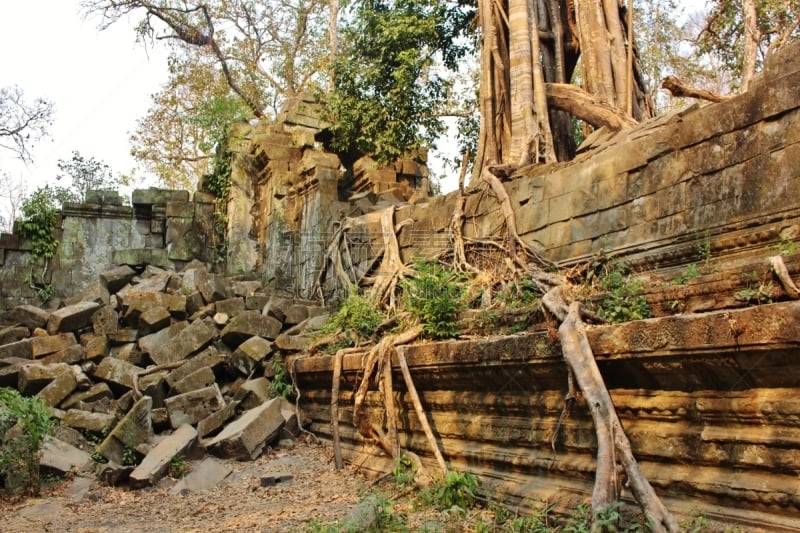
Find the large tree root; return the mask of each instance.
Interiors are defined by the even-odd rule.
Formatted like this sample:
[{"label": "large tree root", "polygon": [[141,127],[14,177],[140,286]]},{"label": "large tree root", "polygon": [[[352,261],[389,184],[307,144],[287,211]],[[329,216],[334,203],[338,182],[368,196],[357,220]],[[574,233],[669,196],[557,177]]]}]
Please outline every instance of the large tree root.
[{"label": "large tree root", "polygon": [[580,313],[580,302],[573,302],[558,331],[565,360],[585,398],[595,426],[598,444],[596,477],[592,500],[592,509],[595,516],[618,498],[624,484],[617,473],[617,466],[621,466],[627,476],[627,485],[651,523],[652,530],[656,532],[678,532],[679,528],[675,519],[663,504],[646,478],[642,473],[634,457],[610,396],[595,361]]},{"label": "large tree root", "polygon": [[783,260],[782,256],[778,255],[769,258],[772,269],[788,297],[794,300],[800,299],[800,291],[793,281]]}]

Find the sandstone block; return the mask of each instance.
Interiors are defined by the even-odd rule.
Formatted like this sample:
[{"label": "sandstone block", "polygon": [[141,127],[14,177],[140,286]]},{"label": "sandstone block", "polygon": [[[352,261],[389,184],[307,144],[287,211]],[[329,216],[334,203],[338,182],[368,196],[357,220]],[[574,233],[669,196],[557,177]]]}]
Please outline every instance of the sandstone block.
[{"label": "sandstone block", "polygon": [[30,329],[24,326],[13,326],[0,329],[0,345],[16,342],[30,337]]},{"label": "sandstone block", "polygon": [[161,330],[155,333],[145,336],[139,338],[138,343],[139,347],[143,353],[151,353],[158,347],[167,343],[167,341],[178,334],[189,326],[189,321],[181,321],[173,324],[169,327]]},{"label": "sandstone block", "polygon": [[130,325],[134,325],[138,323],[139,317],[142,313],[154,307],[165,307],[173,317],[180,320],[186,316],[186,297],[180,294],[170,294],[162,292],[141,291],[137,289],[128,291],[121,299],[122,306],[125,309],[124,316],[125,321]]},{"label": "sandstone block", "polygon": [[198,434],[200,438],[204,438],[217,432],[226,422],[234,417],[241,402],[235,400],[228,403],[222,408],[216,411],[205,418],[198,422],[197,427]]},{"label": "sandstone block", "polygon": [[186,360],[184,364],[168,373],[165,380],[169,387],[174,387],[176,383],[188,376],[190,374],[204,367],[215,369],[224,363],[224,359],[218,350],[214,346],[210,346],[198,354]]},{"label": "sandstone block", "polygon": [[152,402],[151,398],[145,396],[138,400],[123,418],[114,428],[108,436],[97,448],[97,452],[110,461],[122,464],[126,449],[134,449],[152,439],[153,433],[151,416]]},{"label": "sandstone block", "polygon": [[262,310],[269,300],[269,296],[262,294],[256,294],[245,297],[245,310]]},{"label": "sandstone block", "polygon": [[108,333],[107,336],[110,344],[118,346],[126,344],[135,343],[139,336],[137,330],[132,328],[121,328],[114,332]]},{"label": "sandstone block", "polygon": [[0,345],[0,360],[12,358],[32,359],[32,348],[31,346],[32,338],[28,338],[16,342]]},{"label": "sandstone block", "polygon": [[155,347],[150,353],[151,359],[157,364],[162,364],[179,361],[207,347],[214,339],[217,333],[217,329],[214,325],[203,320],[193,322],[189,326],[160,346]]},{"label": "sandstone block", "polygon": [[156,306],[146,310],[140,314],[137,327],[138,333],[141,336],[145,336],[165,328],[171,324],[171,315],[167,308],[162,306]]},{"label": "sandstone block", "polygon": [[152,265],[148,265],[143,272],[139,280],[133,279],[136,283],[133,289],[139,292],[165,292],[173,276],[172,271],[166,270]]},{"label": "sandstone block", "polygon": [[193,492],[205,491],[213,488],[222,481],[232,472],[232,468],[224,463],[212,457],[208,457],[195,467],[192,470],[189,474],[170,489],[169,494],[184,494],[184,491]]},{"label": "sandstone block", "polygon": [[309,337],[302,335],[296,335],[280,334],[275,340],[275,346],[280,349],[286,351],[302,351],[311,346],[312,341]]},{"label": "sandstone block", "polygon": [[108,289],[99,282],[90,285],[83,289],[80,294],[80,301],[85,301],[94,302],[101,305],[106,305],[109,303],[110,295]]},{"label": "sandstone block", "polygon": [[147,189],[137,189],[133,191],[131,202],[133,206],[142,205],[165,205],[169,202],[184,202],[189,201],[189,191],[161,189],[151,187]]},{"label": "sandstone block", "polygon": [[285,315],[284,324],[291,325],[299,324],[308,318],[308,307],[301,304],[292,304],[285,309]]},{"label": "sandstone block", "polygon": [[262,283],[258,281],[235,281],[231,283],[231,289],[234,295],[245,298],[253,296],[263,291]]},{"label": "sandstone block", "polygon": [[110,348],[108,338],[102,335],[98,335],[88,340],[84,348],[84,353],[85,359],[92,361],[101,359],[105,357],[109,354]]},{"label": "sandstone block", "polygon": [[106,356],[94,370],[92,374],[96,378],[107,382],[112,389],[119,391],[125,391],[133,388],[134,380],[136,375],[144,369],[122,360]]},{"label": "sandstone block", "polygon": [[19,379],[19,371],[22,365],[30,363],[31,360],[13,357],[4,359],[0,359],[0,387],[17,387]]},{"label": "sandstone block", "polygon": [[215,309],[217,313],[222,313],[226,314],[230,317],[232,317],[244,311],[245,311],[245,300],[241,297],[235,297],[233,298],[229,298],[215,302]]},{"label": "sandstone block", "polygon": [[273,343],[258,336],[255,336],[248,339],[239,345],[233,353],[231,360],[234,367],[245,376],[250,375],[256,366],[262,362],[266,357],[272,354],[273,350]]},{"label": "sandstone block", "polygon": [[91,324],[93,314],[102,306],[94,302],[81,302],[76,304],[59,309],[50,314],[47,325],[47,332],[51,335],[61,332],[74,331],[87,326]]},{"label": "sandstone block", "polygon": [[225,299],[227,296],[224,280],[220,277],[204,269],[195,271],[195,282],[197,290],[202,294],[203,298],[207,304],[213,303],[217,301]]},{"label": "sandstone block", "polygon": [[111,401],[114,397],[107,383],[100,382],[93,385],[87,390],[74,393],[61,403],[61,408],[67,410],[82,402],[91,403],[105,398]]},{"label": "sandstone block", "polygon": [[216,383],[211,386],[171,397],[165,400],[165,404],[169,416],[171,427],[176,428],[183,424],[195,424],[224,406],[224,401]]},{"label": "sandstone block", "polygon": [[168,470],[170,462],[176,455],[184,453],[195,441],[197,437],[196,429],[187,424],[183,424],[170,435],[156,445],[133,471],[130,475],[130,480],[133,487],[141,487],[154,484],[165,475]]},{"label": "sandstone block", "polygon": [[30,363],[21,366],[19,370],[18,383],[17,387],[20,393],[26,396],[32,396],[36,394],[52,381],[56,379],[61,374],[66,372],[71,374],[71,370],[67,364],[52,364],[48,365],[37,363]]},{"label": "sandstone block", "polygon": [[112,306],[108,305],[102,307],[93,315],[92,320],[93,331],[97,335],[105,335],[117,331],[119,323],[119,316]]},{"label": "sandstone block", "polygon": [[66,474],[77,472],[86,469],[94,465],[90,454],[70,444],[47,435],[44,439],[39,463],[41,467]]},{"label": "sandstone block", "polygon": [[215,383],[216,378],[210,367],[203,367],[196,370],[174,384],[172,388],[172,393],[181,394],[208,387]]},{"label": "sandstone block", "polygon": [[265,445],[278,434],[284,422],[281,412],[279,399],[274,399],[253,409],[246,411],[238,418],[226,426],[220,433],[206,444],[206,448],[217,456],[242,460],[255,460],[261,453]]},{"label": "sandstone block", "polygon": [[131,266],[123,265],[105,271],[100,274],[100,281],[112,295],[130,282],[136,273]]},{"label": "sandstone block", "polygon": [[98,435],[107,434],[114,426],[116,422],[116,416],[110,414],[99,412],[92,412],[76,409],[68,409],[62,417],[61,423],[66,426],[79,430],[85,430]]},{"label": "sandstone block", "polygon": [[264,377],[248,380],[242,384],[236,396],[237,398],[241,398],[241,405],[244,410],[248,410],[256,407],[270,400],[272,396],[269,385],[269,381]]},{"label": "sandstone block", "polygon": [[40,361],[45,364],[62,363],[72,364],[79,363],[84,360],[85,357],[83,348],[78,344],[69,346],[63,350],[50,354],[41,358]]},{"label": "sandstone block", "polygon": [[256,311],[246,311],[234,317],[228,325],[223,330],[221,334],[223,342],[232,348],[236,348],[247,339],[256,336],[269,340],[273,340],[280,334],[282,327],[282,323],[270,316],[262,314]]},{"label": "sandstone block", "polygon": [[164,379],[167,374],[167,371],[162,371],[142,376],[139,380],[139,388],[142,394],[152,398],[154,408],[160,408],[164,406],[164,401],[167,395],[166,384]]},{"label": "sandstone block", "polygon": [[9,318],[14,322],[29,329],[44,328],[48,322],[50,313],[37,307],[30,305],[20,305],[11,309],[9,313]]},{"label": "sandstone block", "polygon": [[36,395],[40,399],[47,405],[51,407],[55,407],[63,400],[69,396],[77,387],[77,381],[74,374],[71,369],[67,366],[66,370],[61,372]]},{"label": "sandstone block", "polygon": [[49,354],[63,350],[78,343],[74,333],[70,332],[56,335],[50,335],[42,337],[35,337],[31,339],[31,351],[33,358],[37,359]]}]

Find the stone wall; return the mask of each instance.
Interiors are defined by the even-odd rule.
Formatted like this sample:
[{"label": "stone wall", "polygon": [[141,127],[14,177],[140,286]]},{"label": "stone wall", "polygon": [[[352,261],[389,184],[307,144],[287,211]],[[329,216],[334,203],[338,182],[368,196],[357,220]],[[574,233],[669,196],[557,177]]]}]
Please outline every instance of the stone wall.
[{"label": "stone wall", "polygon": [[214,199],[210,195],[198,192],[191,201],[189,192],[157,189],[133,190],[130,206],[126,206],[118,193],[105,191],[90,191],[84,204],[65,204],[62,210],[57,233],[60,242],[55,258],[48,266],[31,254],[31,243],[17,233],[0,235],[0,313],[18,304],[42,304],[37,294],[38,290],[30,284],[31,277],[40,286],[52,284],[55,290],[52,306],[98,282],[100,272],[112,265],[126,264],[135,267],[143,267],[149,264],[162,267],[179,268],[194,258],[214,263],[213,251],[209,247],[209,237],[213,230]]},{"label": "stone wall", "polygon": [[[700,104],[613,135],[600,131],[588,139],[577,159],[568,163],[523,169],[504,181],[523,239],[564,267],[604,254],[626,260],[646,284],[646,295],[656,318],[612,326],[589,326],[589,339],[641,468],[671,511],[684,520],[694,513],[746,530],[797,531],[800,527],[800,417],[795,403],[800,391],[800,370],[795,359],[800,345],[800,307],[780,287],[769,265],[769,257],[781,253],[793,278],[800,275],[800,201],[798,157],[800,153],[800,46],[793,46],[774,57],[751,91],[720,104]],[[589,500],[592,491],[597,443],[588,411],[581,404],[564,413],[567,373],[550,323],[542,319],[527,332],[515,335],[401,346],[444,457],[457,469],[482,475],[487,493],[523,508],[552,504],[562,511]],[[458,198],[456,193],[396,208],[393,223],[402,226],[398,238],[404,259],[446,249],[451,217]],[[353,392],[363,372],[360,355],[345,356],[338,408],[345,459],[377,472],[391,471],[391,461],[352,428]],[[331,392],[333,357],[313,355],[292,361],[313,432],[331,439]],[[502,235],[504,220],[496,199],[487,187],[475,183],[466,193],[464,233],[468,238]],[[395,361],[392,369],[401,446],[417,453],[434,470],[436,465]],[[371,237],[371,249],[381,249],[380,212],[348,220],[350,230]],[[380,428],[386,416],[381,393],[373,392],[365,400],[371,421]],[[695,277],[680,280],[680,275],[693,265]]]}]

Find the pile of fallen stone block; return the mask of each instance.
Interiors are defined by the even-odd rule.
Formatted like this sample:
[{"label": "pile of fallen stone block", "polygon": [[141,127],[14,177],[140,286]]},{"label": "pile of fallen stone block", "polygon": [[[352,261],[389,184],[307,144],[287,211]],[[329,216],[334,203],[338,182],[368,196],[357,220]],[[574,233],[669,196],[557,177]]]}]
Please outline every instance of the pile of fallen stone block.
[{"label": "pile of fallen stone block", "polygon": [[[191,262],[179,272],[149,266],[138,270],[124,264],[101,273],[99,281],[52,311],[25,304],[12,309],[0,319],[0,387],[16,387],[24,396],[35,396],[51,407],[59,422],[54,434],[46,439],[41,461],[42,467],[61,472],[92,472],[109,484],[130,483],[134,488],[154,484],[167,474],[171,460],[180,456],[253,460],[277,441],[297,438],[302,427],[291,401],[277,395],[272,382],[284,374],[279,367],[283,354],[304,349],[312,341],[304,332],[321,327],[327,319],[325,308],[267,293],[258,281],[214,275],[203,263]],[[196,470],[214,469],[220,476],[226,472],[212,461]]]}]

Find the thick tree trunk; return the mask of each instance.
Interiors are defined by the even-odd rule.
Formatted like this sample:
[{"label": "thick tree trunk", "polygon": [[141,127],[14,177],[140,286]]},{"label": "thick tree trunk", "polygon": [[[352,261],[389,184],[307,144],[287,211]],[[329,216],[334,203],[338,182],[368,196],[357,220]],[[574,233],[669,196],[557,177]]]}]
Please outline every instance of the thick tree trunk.
[{"label": "thick tree trunk", "polygon": [[741,91],[746,93],[750,83],[755,74],[758,46],[761,36],[758,25],[756,8],[754,0],[742,0],[743,4],[744,28],[744,42]]}]

